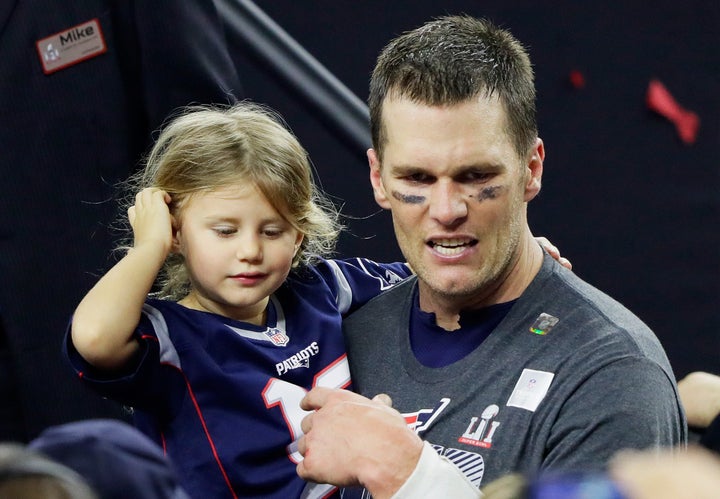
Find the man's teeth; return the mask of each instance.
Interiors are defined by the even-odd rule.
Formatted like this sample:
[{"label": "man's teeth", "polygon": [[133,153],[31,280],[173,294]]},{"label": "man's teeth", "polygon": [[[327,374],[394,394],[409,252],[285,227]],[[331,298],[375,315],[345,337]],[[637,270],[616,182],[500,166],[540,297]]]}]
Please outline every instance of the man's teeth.
[{"label": "man's teeth", "polygon": [[438,253],[449,256],[459,254],[470,244],[467,240],[444,240],[441,242],[432,242],[433,247]]}]

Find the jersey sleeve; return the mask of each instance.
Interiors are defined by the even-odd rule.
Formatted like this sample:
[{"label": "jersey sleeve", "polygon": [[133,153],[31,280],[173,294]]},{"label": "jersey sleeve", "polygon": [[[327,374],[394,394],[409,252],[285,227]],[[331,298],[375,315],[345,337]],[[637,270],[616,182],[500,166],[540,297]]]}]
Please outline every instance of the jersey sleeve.
[{"label": "jersey sleeve", "polygon": [[152,328],[153,324],[145,311],[134,334],[140,344],[139,350],[129,362],[119,370],[108,371],[95,368],[82,357],[72,343],[71,329],[68,325],[63,344],[63,354],[78,377],[87,385],[102,396],[110,398],[122,404],[168,415],[171,411],[171,401],[184,392],[178,375],[162,365],[160,359],[159,343]]},{"label": "jersey sleeve", "polygon": [[371,299],[413,274],[407,264],[399,262],[391,263],[378,263],[368,259],[360,258],[341,260],[324,260],[315,268],[325,281],[334,294],[340,312],[344,317]]}]

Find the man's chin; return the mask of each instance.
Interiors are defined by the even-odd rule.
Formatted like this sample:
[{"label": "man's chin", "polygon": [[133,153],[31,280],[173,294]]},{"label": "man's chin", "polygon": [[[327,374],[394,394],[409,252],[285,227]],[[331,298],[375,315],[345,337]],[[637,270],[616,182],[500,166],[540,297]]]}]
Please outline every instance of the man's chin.
[{"label": "man's chin", "polygon": [[468,278],[467,272],[452,273],[440,272],[431,272],[432,276],[424,280],[422,276],[418,277],[422,279],[429,291],[437,295],[448,298],[461,298],[467,296],[471,296],[477,292],[478,288],[478,284],[471,281]]}]

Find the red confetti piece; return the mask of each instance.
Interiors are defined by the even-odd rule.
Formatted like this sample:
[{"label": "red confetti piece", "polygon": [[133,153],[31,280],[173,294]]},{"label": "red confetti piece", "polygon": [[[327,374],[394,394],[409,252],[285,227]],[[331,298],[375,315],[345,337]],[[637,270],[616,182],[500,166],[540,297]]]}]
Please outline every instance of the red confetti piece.
[{"label": "red confetti piece", "polygon": [[574,88],[579,89],[584,88],[585,84],[585,78],[582,72],[578,70],[572,70],[569,74],[569,80],[571,84]]},{"label": "red confetti piece", "polygon": [[695,142],[700,123],[700,119],[696,113],[687,110],[680,106],[667,89],[659,80],[654,79],[649,82],[646,97],[646,103],[649,109],[658,113],[674,123],[677,132],[682,141],[687,144],[691,144]]}]

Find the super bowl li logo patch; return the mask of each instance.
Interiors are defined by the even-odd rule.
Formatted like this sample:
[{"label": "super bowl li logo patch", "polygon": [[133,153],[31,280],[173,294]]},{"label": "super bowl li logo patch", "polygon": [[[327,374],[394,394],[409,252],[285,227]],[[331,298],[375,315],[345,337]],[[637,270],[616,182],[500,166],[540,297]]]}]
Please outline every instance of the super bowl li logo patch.
[{"label": "super bowl li logo patch", "polygon": [[458,440],[461,443],[478,447],[491,448],[493,436],[501,423],[495,419],[500,410],[498,405],[492,404],[485,408],[479,417],[472,417],[470,423],[464,433]]}]

